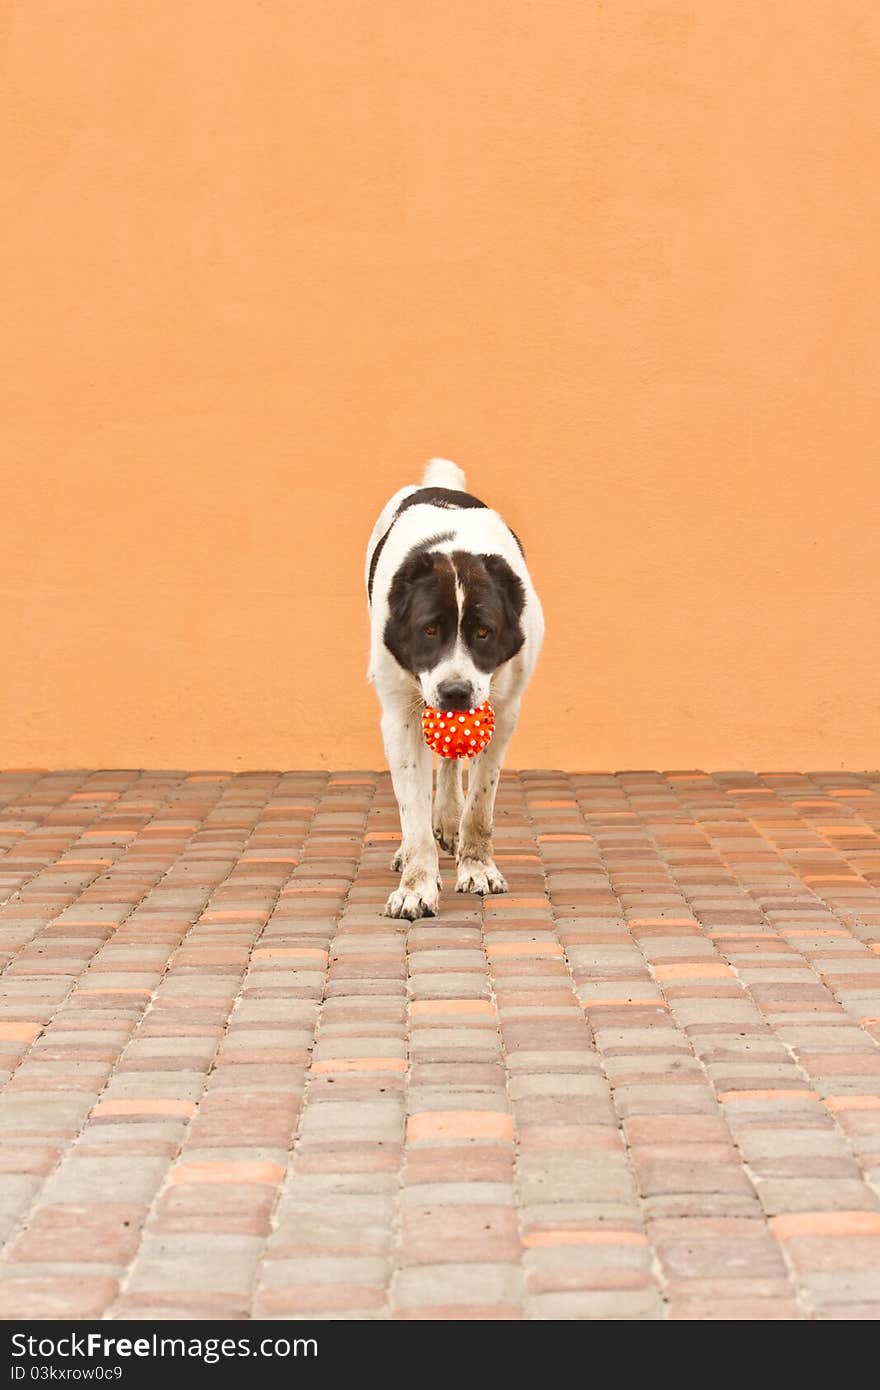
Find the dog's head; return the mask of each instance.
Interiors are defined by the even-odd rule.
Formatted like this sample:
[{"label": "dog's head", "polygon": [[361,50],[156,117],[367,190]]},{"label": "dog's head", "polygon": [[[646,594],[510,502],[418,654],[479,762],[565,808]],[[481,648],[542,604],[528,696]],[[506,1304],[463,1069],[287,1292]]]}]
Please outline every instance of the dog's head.
[{"label": "dog's head", "polygon": [[501,555],[433,551],[423,546],[412,552],[396,572],[389,593],[389,614],[384,633],[385,644],[400,665],[418,680],[425,703],[438,708],[462,710],[473,708],[488,698],[492,674],[519,651],[525,641],[520,621],[525,599],[524,585]]}]

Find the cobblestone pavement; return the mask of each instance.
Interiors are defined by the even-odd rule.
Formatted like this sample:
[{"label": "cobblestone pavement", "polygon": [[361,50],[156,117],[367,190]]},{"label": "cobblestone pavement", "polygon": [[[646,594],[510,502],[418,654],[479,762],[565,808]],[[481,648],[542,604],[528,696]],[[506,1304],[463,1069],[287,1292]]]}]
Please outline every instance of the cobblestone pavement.
[{"label": "cobblestone pavement", "polygon": [[0,937],[5,965],[0,1002],[3,1091],[0,1101],[0,1316],[429,1319],[876,1319],[880,1303],[880,775],[653,772],[577,775],[538,771],[506,775],[500,794],[496,849],[512,892],[486,901],[454,895],[448,859],[440,918],[410,925],[382,917],[398,822],[387,776],[365,773],[20,772],[0,775]]}]

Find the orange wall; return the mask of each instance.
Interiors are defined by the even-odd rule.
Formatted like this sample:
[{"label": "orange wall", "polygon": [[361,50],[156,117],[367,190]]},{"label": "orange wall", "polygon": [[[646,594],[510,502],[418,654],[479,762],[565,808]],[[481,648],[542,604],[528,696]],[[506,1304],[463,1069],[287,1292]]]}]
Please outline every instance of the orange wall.
[{"label": "orange wall", "polygon": [[453,456],[523,537],[548,616],[548,645],[510,758],[514,763],[579,767],[878,766],[878,246],[880,242],[880,11],[875,0],[247,0],[7,0],[3,7],[2,261],[3,673],[0,685],[0,763],[49,765],[378,766],[381,756],[374,695],[368,686],[361,552],[379,506],[433,454]]}]

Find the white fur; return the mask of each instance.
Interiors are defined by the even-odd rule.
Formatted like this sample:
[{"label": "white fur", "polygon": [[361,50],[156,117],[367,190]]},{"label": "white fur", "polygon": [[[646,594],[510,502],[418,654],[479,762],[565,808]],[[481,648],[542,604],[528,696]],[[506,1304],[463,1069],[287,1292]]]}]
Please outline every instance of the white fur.
[{"label": "white fur", "polygon": [[[382,708],[381,729],[401,818],[402,844],[393,866],[402,868],[401,885],[387,899],[388,916],[413,918],[436,914],[439,898],[438,843],[457,854],[457,891],[506,892],[506,885],[493,860],[492,835],[495,796],[505,753],[516,725],[522,695],[534,669],[545,633],[542,609],[517,542],[499,514],[487,508],[449,509],[422,504],[409,507],[393,525],[375,568],[370,616],[371,640],[368,679],[375,684]],[[525,602],[520,621],[525,640],[519,652],[490,676],[478,670],[461,641],[450,656],[418,679],[401,668],[383,641],[392,578],[411,548],[434,534],[452,532],[452,538],[432,548],[448,552],[457,550],[503,556],[524,585]],[[488,698],[495,711],[497,729],[487,749],[470,762],[468,792],[462,808],[461,764],[439,761],[437,802],[432,815],[432,756],[422,738],[421,711],[424,703],[438,704],[437,685],[452,678],[472,681],[477,704]],[[431,459],[420,485],[465,490],[465,474],[450,460]],[[365,576],[368,580],[372,554],[381,537],[387,533],[400,503],[418,488],[413,485],[400,489],[387,504],[374,526],[367,551]]]},{"label": "white fur", "polygon": [[436,486],[461,491],[466,490],[466,476],[463,470],[451,460],[440,458],[431,458],[426,465],[422,480],[421,486]]}]

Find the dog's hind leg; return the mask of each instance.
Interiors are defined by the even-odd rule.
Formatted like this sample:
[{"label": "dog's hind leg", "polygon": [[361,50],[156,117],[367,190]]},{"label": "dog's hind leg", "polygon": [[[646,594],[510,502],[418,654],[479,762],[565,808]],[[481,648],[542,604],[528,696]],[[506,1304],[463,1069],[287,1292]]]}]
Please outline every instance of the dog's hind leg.
[{"label": "dog's hind leg", "polygon": [[438,853],[432,830],[431,811],[432,781],[432,756],[423,739],[420,719],[405,704],[396,702],[385,707],[381,723],[383,738],[401,821],[402,841],[400,853],[402,873],[400,886],[390,894],[384,910],[387,916],[412,920],[437,914],[439,898]]},{"label": "dog's hind leg", "polygon": [[460,824],[464,807],[461,760],[440,758],[437,770],[437,787],[433,815],[433,829],[435,838],[442,849],[453,855],[457,852]]},{"label": "dog's hind leg", "polygon": [[493,835],[495,799],[503,761],[517,722],[519,699],[497,705],[495,733],[488,747],[472,761],[469,774],[469,788],[460,827],[457,858],[458,868],[456,891],[483,894],[503,893],[507,891],[506,881],[494,862]]}]

